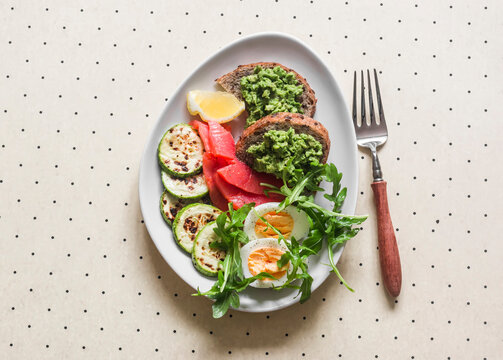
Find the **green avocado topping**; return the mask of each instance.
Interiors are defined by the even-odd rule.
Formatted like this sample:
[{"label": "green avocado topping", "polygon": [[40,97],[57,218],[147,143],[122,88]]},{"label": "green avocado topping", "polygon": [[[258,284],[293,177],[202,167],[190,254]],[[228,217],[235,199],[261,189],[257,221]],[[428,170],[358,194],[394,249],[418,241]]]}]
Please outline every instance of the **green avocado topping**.
[{"label": "green avocado topping", "polygon": [[261,118],[267,115],[279,112],[303,113],[301,105],[297,100],[299,96],[303,93],[303,86],[299,84],[294,73],[286,71],[279,66],[272,68],[265,69],[260,66],[256,66],[253,74],[242,78],[240,82],[242,95],[245,101],[248,113],[247,126],[249,126]]},{"label": "green avocado topping", "polygon": [[253,168],[258,171],[273,174],[279,178],[283,178],[286,174],[286,179],[290,185],[294,185],[298,180],[305,176],[308,172],[313,171],[321,165],[320,161],[323,153],[322,148],[322,144],[312,136],[304,133],[299,134],[295,133],[294,129],[292,127],[286,131],[282,130],[270,130],[263,135],[263,141],[258,144],[250,146],[247,150],[248,153],[254,156],[254,161]]}]

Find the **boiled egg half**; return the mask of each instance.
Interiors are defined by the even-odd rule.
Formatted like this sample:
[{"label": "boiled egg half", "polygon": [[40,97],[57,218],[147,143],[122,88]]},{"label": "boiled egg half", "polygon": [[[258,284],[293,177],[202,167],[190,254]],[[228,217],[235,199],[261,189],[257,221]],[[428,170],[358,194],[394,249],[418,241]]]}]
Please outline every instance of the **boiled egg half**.
[{"label": "boiled egg half", "polygon": [[267,288],[280,286],[286,282],[287,278],[287,272],[291,265],[289,263],[279,269],[277,262],[284,253],[288,251],[285,245],[278,243],[278,240],[273,238],[262,238],[250,241],[240,249],[240,253],[242,261],[243,273],[246,279],[262,272],[267,272],[276,278],[274,279],[263,279],[254,281],[250,286],[258,288]]},{"label": "boiled egg half", "polygon": [[287,239],[295,238],[296,240],[300,240],[308,234],[310,224],[306,214],[302,211],[293,206],[289,206],[280,212],[276,212],[279,208],[279,202],[271,202],[257,206],[251,210],[245,220],[243,229],[251,241],[264,238],[278,238],[278,235],[259,218],[262,217],[270,224],[280,231],[283,236]]}]

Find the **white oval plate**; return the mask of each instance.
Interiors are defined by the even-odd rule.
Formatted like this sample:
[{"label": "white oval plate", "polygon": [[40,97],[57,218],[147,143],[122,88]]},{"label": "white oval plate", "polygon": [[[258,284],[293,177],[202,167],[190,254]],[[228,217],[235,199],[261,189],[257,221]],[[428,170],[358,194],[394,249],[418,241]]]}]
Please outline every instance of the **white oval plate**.
[{"label": "white oval plate", "polygon": [[[286,34],[269,32],[252,35],[231,43],[206,60],[188,76],[171,97],[150,135],[145,148],[140,167],[139,180],[139,194],[141,209],[148,232],[162,256],[175,272],[194,289],[200,288],[203,292],[212,286],[214,279],[205,277],[195,270],[189,256],[181,250],[174,240],[171,231],[162,218],[159,208],[159,200],[163,190],[157,156],[158,143],[166,130],[174,124],[189,121],[191,117],[186,108],[186,93],[192,89],[213,90],[217,89],[214,80],[218,77],[235,69],[238,65],[263,61],[278,62],[293,69],[306,78],[310,85],[315,90],[318,101],[314,118],[322,123],[327,129],[331,138],[331,147],[329,161],[335,163],[339,171],[344,174],[342,184],[348,188],[347,197],[342,210],[348,214],[353,214],[356,206],[358,177],[357,157],[355,135],[351,119],[340,90],[334,78],[325,64],[308,46],[296,38]],[[292,289],[276,290],[249,288],[240,294],[241,305],[238,310],[252,312],[266,312],[281,309],[297,302],[300,298],[295,296],[297,291]],[[319,256],[310,258],[309,270],[314,280],[312,286],[313,291],[320,286],[330,273],[327,249],[323,248]],[[316,201],[323,206],[326,201],[322,196],[317,196]],[[335,254],[336,261],[340,258],[343,249],[341,246]],[[238,138],[239,131],[233,131]]]}]

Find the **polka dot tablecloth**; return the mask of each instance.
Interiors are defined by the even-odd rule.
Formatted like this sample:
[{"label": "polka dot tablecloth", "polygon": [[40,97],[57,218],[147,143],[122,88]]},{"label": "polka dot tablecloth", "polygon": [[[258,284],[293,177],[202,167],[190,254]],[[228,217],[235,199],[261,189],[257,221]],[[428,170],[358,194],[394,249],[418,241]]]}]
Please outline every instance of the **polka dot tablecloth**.
[{"label": "polka dot tablecloth", "polygon": [[[276,358],[285,359],[501,359],[503,355],[502,225],[501,156],[503,81],[502,3],[498,1],[353,1],[222,0],[214,1],[4,1],[0,5],[0,283],[0,358],[7,359],[155,358],[164,359]],[[332,275],[305,305],[298,304],[277,312],[254,314],[231,311],[221,320],[212,320],[209,300],[190,296],[193,292],[160,257],[143,224],[137,193],[139,161],[148,135],[171,94],[195,66],[229,42],[259,31],[285,31],[307,43],[325,60],[350,102],[353,71],[374,67],[380,70],[381,89],[391,138],[380,152],[403,268],[403,292],[395,302],[386,297],[379,270],[369,153],[359,150],[360,179],[357,212],[370,214],[359,235],[349,242],[338,266],[356,292],[348,292]]]}]

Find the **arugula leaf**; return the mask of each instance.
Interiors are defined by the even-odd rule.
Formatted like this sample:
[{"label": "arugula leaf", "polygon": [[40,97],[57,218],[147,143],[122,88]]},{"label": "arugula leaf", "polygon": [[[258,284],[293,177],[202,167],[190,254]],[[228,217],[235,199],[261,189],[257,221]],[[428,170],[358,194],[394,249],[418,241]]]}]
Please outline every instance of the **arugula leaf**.
[{"label": "arugula leaf", "polygon": [[213,303],[212,307],[213,315],[214,318],[219,318],[223,316],[228,310],[231,303],[231,298],[232,292],[226,292],[220,294],[214,299],[217,300]]},{"label": "arugula leaf", "polygon": [[235,291],[229,293],[232,294],[228,297],[230,297],[230,306],[235,307],[233,308],[238,308],[240,304],[240,301],[238,293]]},{"label": "arugula leaf", "polygon": [[220,292],[223,292],[227,283],[229,276],[231,273],[231,261],[233,260],[232,257],[234,256],[226,256],[223,263],[223,280],[221,283],[220,288]]},{"label": "arugula leaf", "polygon": [[227,283],[223,290],[220,289],[224,279],[224,275],[221,269],[218,274],[218,279],[211,289],[203,293],[198,289],[196,294],[192,296],[205,296],[216,301],[212,304],[213,316],[215,318],[220,318],[227,312],[230,306],[237,308],[240,303],[238,294],[247,288],[255,280],[267,278],[274,279],[273,275],[263,272],[252,277],[240,280],[233,278]]},{"label": "arugula leaf", "polygon": [[[293,188],[289,188],[285,182],[281,189],[267,184],[268,191],[284,195],[285,199],[280,204],[278,212],[291,204],[305,212],[311,220],[312,224],[309,234],[300,247],[297,243],[292,242],[290,255],[285,255],[278,261],[278,266],[288,258],[294,264],[303,271],[299,274],[289,276],[288,282],[281,287],[289,286],[290,279],[298,278],[303,280],[299,290],[303,302],[309,298],[312,279],[306,276],[307,270],[303,269],[301,262],[308,256],[318,253],[321,249],[323,240],[327,243],[330,266],[339,279],[350,291],[354,291],[347,283],[338,270],[333,259],[334,249],[358,234],[358,228],[352,228],[353,225],[360,225],[368,216],[343,215],[340,211],[347,194],[347,188],[342,188],[341,184],[342,176],[334,164],[324,164],[300,179]],[[307,194],[313,191],[324,191],[319,186],[320,179],[332,183],[332,193],[323,196],[332,203],[332,210],[325,209],[314,202],[314,196]]]},{"label": "arugula leaf", "polygon": [[[329,260],[332,270],[350,291],[354,291],[344,279],[336,267],[334,260],[334,252],[337,248],[356,235],[360,229],[352,227],[361,224],[368,216],[349,215],[340,213],[343,204],[347,194],[347,189],[342,187],[341,183],[342,177],[334,164],[319,164],[303,177],[296,173],[289,178],[286,169],[283,175],[283,185],[279,188],[269,184],[262,184],[268,193],[275,193],[284,195],[285,199],[280,203],[278,212],[284,210],[287,206],[292,205],[305,212],[312,222],[307,237],[300,243],[294,238],[287,241],[281,233],[264,218],[259,216],[262,221],[278,235],[278,241],[284,243],[288,250],[282,255],[277,264],[280,268],[290,263],[286,283],[273,289],[293,288],[297,289],[301,304],[310,298],[313,279],[309,273],[306,261],[308,257],[319,253],[323,246],[323,242],[327,243]],[[226,251],[226,256],[218,273],[217,280],[211,289],[203,293],[198,290],[195,296],[205,296],[216,301],[212,306],[214,318],[221,318],[231,306],[235,308],[239,307],[239,293],[245,290],[253,281],[266,278],[274,279],[273,275],[263,272],[249,278],[244,278],[242,267],[242,262],[239,251],[241,244],[246,244],[249,240],[243,229],[243,223],[250,211],[254,207],[254,203],[248,204],[237,210],[233,209],[233,204],[229,202],[229,210],[227,214],[222,214],[216,219],[217,226],[214,230],[220,240],[212,243],[211,247]],[[322,179],[332,184],[332,192],[322,195],[332,203],[332,209],[326,209],[315,203],[312,193],[316,191],[325,191],[318,186]],[[300,285],[295,285],[296,280],[301,281]],[[290,188],[287,184],[296,184]]]},{"label": "arugula leaf", "polygon": [[303,279],[302,283],[300,287],[301,298],[300,299],[300,303],[303,303],[309,299],[311,295],[311,288],[313,280],[313,278],[306,272],[302,274],[301,275]]}]

